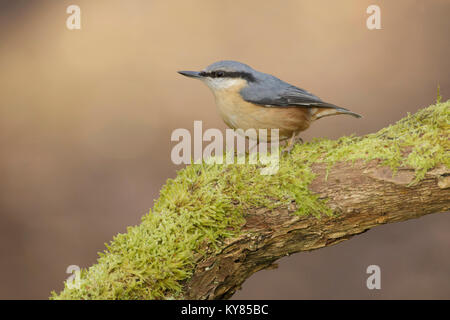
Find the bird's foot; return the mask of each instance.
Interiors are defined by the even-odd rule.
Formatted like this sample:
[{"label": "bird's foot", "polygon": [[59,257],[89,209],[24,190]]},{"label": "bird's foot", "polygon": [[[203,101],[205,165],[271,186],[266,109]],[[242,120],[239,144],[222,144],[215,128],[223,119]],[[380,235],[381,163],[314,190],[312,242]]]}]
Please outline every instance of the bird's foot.
[{"label": "bird's foot", "polygon": [[283,155],[285,153],[290,154],[290,153],[294,147],[297,143],[303,144],[304,142],[302,138],[293,134],[293,136],[289,140],[286,145],[284,149],[282,151]]}]

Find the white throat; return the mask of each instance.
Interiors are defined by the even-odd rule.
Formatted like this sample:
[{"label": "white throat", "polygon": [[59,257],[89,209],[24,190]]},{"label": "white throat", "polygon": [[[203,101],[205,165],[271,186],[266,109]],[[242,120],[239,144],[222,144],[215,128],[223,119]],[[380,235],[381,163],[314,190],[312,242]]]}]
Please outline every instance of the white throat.
[{"label": "white throat", "polygon": [[237,78],[205,78],[201,80],[208,86],[208,87],[214,91],[217,90],[222,90],[227,89],[234,86],[242,84],[243,79]]}]

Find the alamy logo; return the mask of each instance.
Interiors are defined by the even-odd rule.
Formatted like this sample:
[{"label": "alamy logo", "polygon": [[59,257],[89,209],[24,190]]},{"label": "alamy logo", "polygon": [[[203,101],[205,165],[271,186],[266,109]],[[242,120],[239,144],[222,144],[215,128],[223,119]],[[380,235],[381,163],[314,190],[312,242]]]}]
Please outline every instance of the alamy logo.
[{"label": "alamy logo", "polygon": [[367,278],[366,285],[369,290],[377,289],[381,289],[381,270],[379,266],[377,265],[371,265],[367,267],[366,273],[371,275]]},{"label": "alamy logo", "polygon": [[[261,169],[260,173],[264,175],[270,175],[278,172],[279,166],[279,129],[249,129],[245,131],[241,129],[226,129],[225,146],[226,152],[225,157],[223,148],[224,138],[222,132],[218,129],[207,129],[203,134],[202,121],[194,121],[194,135],[193,140],[189,130],[182,128],[177,129],[172,132],[171,139],[172,142],[179,142],[172,148],[171,155],[171,159],[174,164],[191,164],[193,158],[195,164],[200,164],[204,161],[209,164],[247,164],[261,164],[265,166]],[[249,156],[246,158],[246,139],[248,139]],[[204,149],[203,142],[210,142]],[[192,153],[192,141],[194,148]],[[268,151],[270,143],[270,153]]]},{"label": "alamy logo", "polygon": [[81,269],[79,266],[75,265],[69,265],[66,270],[66,273],[71,274],[67,279],[66,282],[68,288],[71,289],[76,288],[80,288],[81,273]]},{"label": "alamy logo", "polygon": [[66,19],[66,27],[70,30],[77,30],[81,29],[81,10],[79,6],[75,5],[71,5],[67,7],[66,12],[66,13],[71,15]]},{"label": "alamy logo", "polygon": [[379,6],[377,5],[371,5],[366,9],[367,14],[370,14],[366,21],[366,25],[369,30],[381,29],[381,10]]}]

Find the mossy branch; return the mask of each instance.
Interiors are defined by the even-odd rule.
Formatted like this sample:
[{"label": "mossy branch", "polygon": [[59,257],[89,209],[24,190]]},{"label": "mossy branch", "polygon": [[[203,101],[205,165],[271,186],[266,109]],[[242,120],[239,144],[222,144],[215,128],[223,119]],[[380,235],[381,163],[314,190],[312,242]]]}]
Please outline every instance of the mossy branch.
[{"label": "mossy branch", "polygon": [[281,158],[278,172],[273,175],[259,175],[260,165],[192,165],[180,171],[175,179],[168,181],[150,213],[144,216],[140,225],[128,228],[128,233],[117,235],[100,256],[97,264],[83,271],[75,283],[67,284],[60,294],[52,293],[53,299],[217,299],[230,297],[250,275],[259,270],[272,267],[277,259],[295,252],[313,250],[338,243],[378,225],[415,218],[428,214],[450,210],[450,159],[449,155],[450,101],[425,108],[376,133],[361,137],[344,137],[335,141],[323,139],[296,146],[292,153]]}]

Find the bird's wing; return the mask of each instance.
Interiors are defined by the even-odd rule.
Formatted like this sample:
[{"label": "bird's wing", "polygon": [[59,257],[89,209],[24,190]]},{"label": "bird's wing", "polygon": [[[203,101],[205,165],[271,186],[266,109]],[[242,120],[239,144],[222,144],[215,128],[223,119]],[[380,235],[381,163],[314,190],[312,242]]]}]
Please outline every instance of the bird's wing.
[{"label": "bird's wing", "polygon": [[252,84],[242,89],[241,94],[244,100],[264,106],[270,107],[272,106],[277,107],[300,106],[309,107],[313,105],[315,106],[319,103],[324,103],[321,99],[314,95],[304,90],[291,85],[277,78],[268,75],[263,80]]},{"label": "bird's wing", "polygon": [[245,101],[260,105],[266,107],[297,107],[310,108],[319,107],[336,109],[337,112],[349,114],[359,118],[361,116],[341,107],[322,101],[321,99],[305,90],[291,85],[271,75],[266,75],[266,77],[261,81],[256,82],[242,89],[240,93],[242,97]]}]

